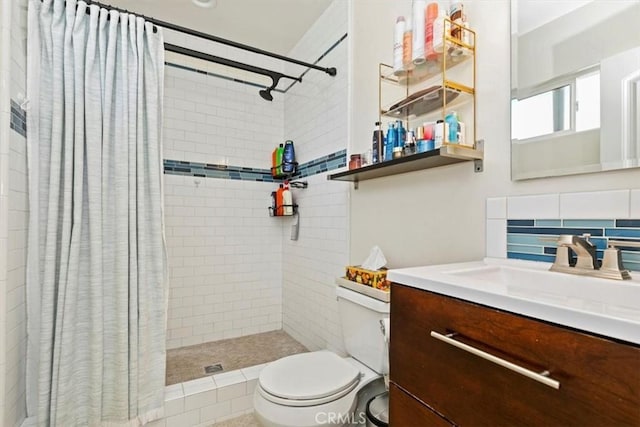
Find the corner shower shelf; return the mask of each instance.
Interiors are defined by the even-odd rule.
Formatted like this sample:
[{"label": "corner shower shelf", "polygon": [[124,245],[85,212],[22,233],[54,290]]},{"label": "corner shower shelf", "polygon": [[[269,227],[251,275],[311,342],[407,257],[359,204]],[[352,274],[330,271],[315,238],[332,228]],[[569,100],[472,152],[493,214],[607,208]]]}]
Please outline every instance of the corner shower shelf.
[{"label": "corner shower shelf", "polygon": [[[297,214],[298,210],[298,206],[297,204],[294,204],[290,205],[286,205],[276,206],[276,208],[272,207],[268,207],[269,212],[269,216],[274,217],[291,217]],[[284,209],[286,207],[291,207],[292,209],[292,213],[290,214],[286,214],[276,215],[277,210],[280,208]]]},{"label": "corner shower shelf", "polygon": [[476,172],[481,172],[483,167],[482,163],[483,155],[483,141],[476,141],[476,148],[467,147],[454,144],[447,144],[437,149],[371,165],[359,168],[328,175],[328,180],[353,182],[357,190],[359,181],[363,181],[373,179],[443,166],[463,162],[474,161],[474,168]]}]

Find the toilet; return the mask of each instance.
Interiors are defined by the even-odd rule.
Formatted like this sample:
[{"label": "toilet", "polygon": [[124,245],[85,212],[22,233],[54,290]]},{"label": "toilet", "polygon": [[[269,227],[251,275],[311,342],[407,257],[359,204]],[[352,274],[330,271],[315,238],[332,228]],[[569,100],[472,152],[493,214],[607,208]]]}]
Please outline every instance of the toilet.
[{"label": "toilet", "polygon": [[254,396],[255,415],[264,427],[308,427],[328,425],[339,426],[363,423],[362,414],[355,414],[358,392],[370,383],[388,372],[388,354],[381,321],[389,317],[389,304],[342,287],[337,287],[336,291],[345,347],[350,357],[343,358],[332,352],[325,350],[298,354],[282,358],[267,365],[260,373]]}]

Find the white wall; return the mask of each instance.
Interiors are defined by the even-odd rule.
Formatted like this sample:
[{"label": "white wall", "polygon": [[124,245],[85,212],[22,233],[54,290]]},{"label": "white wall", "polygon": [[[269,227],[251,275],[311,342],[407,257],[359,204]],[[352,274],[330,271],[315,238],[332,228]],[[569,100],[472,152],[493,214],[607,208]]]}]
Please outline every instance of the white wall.
[{"label": "white wall", "polygon": [[[432,264],[477,259],[485,255],[485,198],[492,196],[630,188],[639,186],[640,169],[514,182],[510,181],[510,91],[509,2],[505,0],[465,2],[471,27],[478,31],[477,138],[485,140],[485,172],[474,174],[472,164],[466,163],[363,182],[358,190],[351,190],[351,241],[350,260],[357,263],[364,258],[372,245],[377,244],[383,249],[392,267]],[[350,36],[354,48],[351,60],[353,75],[351,149],[357,153],[368,146],[371,124],[377,116],[377,63],[390,61],[392,57],[391,41],[394,16],[401,4],[409,11],[410,1],[384,0],[374,1],[354,0]]]},{"label": "white wall", "polygon": [[[275,184],[224,179],[187,177],[165,174],[165,215],[170,274],[168,349],[281,328],[281,222],[268,216],[269,196]],[[165,70],[165,111],[163,155],[165,159],[248,167],[269,168],[272,148],[282,140],[283,98],[274,93],[274,102],[267,102],[259,97],[257,88],[191,71],[168,66]],[[184,60],[190,67],[202,65]]]},{"label": "white wall", "polygon": [[635,28],[640,17],[640,3],[626,1],[601,0],[592,2],[520,36],[518,40],[518,76],[520,89],[529,88],[568,73],[574,73],[582,69],[599,63],[603,59],[638,46],[640,42],[640,33]]},{"label": "white wall", "polygon": [[[348,188],[346,184],[326,181],[326,172],[303,179],[309,182],[308,189],[292,191],[299,206],[300,224],[299,241],[290,241],[292,219],[281,219],[285,224],[282,234],[283,248],[283,304],[284,330],[311,350],[328,348],[343,352],[343,345],[335,294],[335,278],[344,275],[344,267],[348,261]],[[338,72],[335,78],[318,71],[311,71],[304,76],[302,84],[297,84],[286,94],[284,123],[285,137],[295,142],[297,161],[304,162],[345,149],[347,145],[348,39],[342,42],[318,64],[325,67],[336,67]],[[339,0],[333,2],[288,55],[312,63],[347,32],[347,2]]]},{"label": "white wall", "polygon": [[25,280],[27,218],[28,214],[26,164],[26,138],[10,127],[10,99],[17,101],[20,93],[24,97],[26,82],[26,1],[2,2],[2,32],[0,40],[3,59],[0,68],[0,90],[2,119],[0,123],[0,199],[0,280],[0,312],[0,393],[0,424],[7,427],[20,425],[26,416],[25,388],[26,330]]}]

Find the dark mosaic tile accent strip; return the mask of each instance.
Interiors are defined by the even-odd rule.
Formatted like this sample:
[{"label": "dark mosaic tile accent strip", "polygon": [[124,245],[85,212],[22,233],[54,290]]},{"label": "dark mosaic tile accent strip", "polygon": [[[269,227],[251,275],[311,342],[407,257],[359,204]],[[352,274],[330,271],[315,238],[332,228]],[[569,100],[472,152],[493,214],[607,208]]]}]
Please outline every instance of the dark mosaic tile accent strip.
[{"label": "dark mosaic tile accent strip", "polygon": [[26,120],[26,111],[21,108],[19,103],[18,103],[11,99],[11,114],[10,127],[19,134],[26,138],[27,129]]},{"label": "dark mosaic tile accent strip", "polygon": [[340,168],[345,167],[347,162],[346,149],[345,149],[320,157],[305,163],[300,164],[296,173],[293,177],[293,179],[299,179]]},{"label": "dark mosaic tile accent strip", "polygon": [[[282,179],[273,178],[269,169],[233,166],[200,163],[196,162],[182,161],[164,159],[164,174],[224,179],[243,180],[262,182],[281,182]],[[298,171],[291,179],[298,179],[346,166],[346,149],[344,149],[299,165]]]},{"label": "dark mosaic tile accent strip", "polygon": [[195,162],[170,160],[164,159],[164,173],[166,174],[213,178],[239,180],[244,180],[262,182],[272,182],[277,181],[272,177],[269,169],[254,168],[201,163]]},{"label": "dark mosaic tile accent strip", "polygon": [[[557,220],[507,220],[507,258],[549,262],[555,262],[556,245],[547,239],[556,237],[562,234],[580,235],[586,233],[590,233],[592,242],[596,247],[597,258],[601,261],[609,239],[637,242],[640,242],[640,220],[634,219],[573,220],[569,219]],[[640,271],[640,248],[620,247],[625,269]]]}]

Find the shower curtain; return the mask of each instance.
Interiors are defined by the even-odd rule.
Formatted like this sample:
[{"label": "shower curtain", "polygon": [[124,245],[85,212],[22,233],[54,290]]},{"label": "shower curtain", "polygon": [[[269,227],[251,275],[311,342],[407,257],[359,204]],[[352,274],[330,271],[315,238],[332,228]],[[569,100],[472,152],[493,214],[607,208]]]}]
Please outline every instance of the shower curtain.
[{"label": "shower curtain", "polygon": [[74,0],[30,0],[28,30],[28,152],[30,209],[27,272],[28,340],[27,379],[27,413],[41,426],[139,425],[161,416],[164,399],[166,268],[162,208],[161,128],[164,56],[162,32],[140,18],[103,9]]}]

